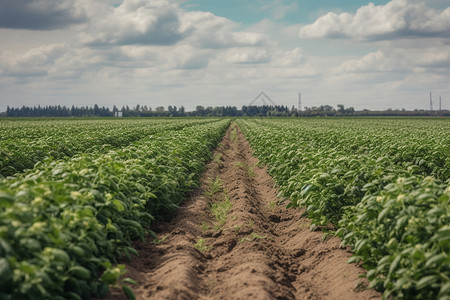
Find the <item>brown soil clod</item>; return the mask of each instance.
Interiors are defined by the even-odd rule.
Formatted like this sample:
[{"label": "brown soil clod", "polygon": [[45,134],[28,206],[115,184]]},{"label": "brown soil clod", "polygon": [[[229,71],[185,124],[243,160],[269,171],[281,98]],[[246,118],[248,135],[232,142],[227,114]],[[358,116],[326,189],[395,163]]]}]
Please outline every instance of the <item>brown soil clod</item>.
[{"label": "brown soil clod", "polygon": [[[258,167],[258,160],[254,157],[249,144],[238,127],[233,123],[214,154],[214,158],[202,178],[201,189],[194,194],[177,213],[171,222],[156,224],[159,243],[149,241],[135,244],[140,255],[127,264],[127,276],[136,280],[140,286],[134,288],[137,299],[380,299],[382,294],[366,288],[368,282],[358,277],[364,272],[360,267],[346,263],[351,254],[347,250],[339,248],[340,241],[333,237],[322,241],[322,231],[309,231],[309,222],[298,209],[287,209],[274,204],[278,201],[276,188],[266,169]],[[211,212],[211,204],[228,198],[232,205],[226,210],[225,221],[220,224]],[[125,299],[119,291],[114,291],[109,299]],[[217,179],[216,184],[221,186],[212,193],[212,178]]]},{"label": "brown soil clod", "polygon": [[269,215],[269,220],[272,222],[279,223],[281,221],[281,217],[278,215],[271,214],[273,215]]}]

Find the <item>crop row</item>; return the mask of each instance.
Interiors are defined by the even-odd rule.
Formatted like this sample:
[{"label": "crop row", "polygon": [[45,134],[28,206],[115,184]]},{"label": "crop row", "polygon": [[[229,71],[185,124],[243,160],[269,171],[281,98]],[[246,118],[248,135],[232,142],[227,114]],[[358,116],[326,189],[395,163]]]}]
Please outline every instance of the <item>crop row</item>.
[{"label": "crop row", "polygon": [[408,299],[450,299],[450,193],[449,181],[450,163],[450,128],[447,120],[376,120],[304,120],[289,122],[279,120],[263,121],[238,121],[259,159],[268,166],[271,174],[279,185],[281,195],[290,198],[289,206],[306,208],[305,214],[313,221],[312,230],[318,226],[328,227],[333,223],[337,235],[342,238],[342,244],[351,246],[354,253],[351,262],[363,261],[371,286],[384,291],[384,298],[391,296]]},{"label": "crop row", "polygon": [[124,147],[148,135],[171,129],[178,130],[185,127],[210,122],[203,120],[181,120],[167,121],[142,119],[130,120],[121,119],[107,120],[50,120],[46,119],[40,120],[23,120],[8,119],[0,121],[0,176],[11,176],[26,169],[32,169],[35,163],[42,160],[46,157],[58,158],[71,157],[76,154],[88,151],[99,150],[106,151],[111,148]]},{"label": "crop row", "polygon": [[115,284],[123,272],[121,268],[114,265],[119,257],[128,257],[136,252],[131,246],[131,240],[144,238],[150,223],[156,216],[172,212],[190,189],[196,186],[206,160],[210,158],[211,150],[219,141],[230,121],[223,120],[206,124],[187,127],[181,130],[169,130],[143,137],[128,147],[99,152],[77,154],[68,160],[50,160],[37,163],[35,168],[0,182],[0,299],[89,299],[90,295],[101,297],[106,295],[109,285]]}]

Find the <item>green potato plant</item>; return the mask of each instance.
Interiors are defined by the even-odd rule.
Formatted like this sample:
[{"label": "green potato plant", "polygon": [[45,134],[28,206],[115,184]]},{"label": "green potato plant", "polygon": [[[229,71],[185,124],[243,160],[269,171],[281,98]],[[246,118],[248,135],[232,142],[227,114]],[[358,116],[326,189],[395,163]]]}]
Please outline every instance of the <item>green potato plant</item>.
[{"label": "green potato plant", "polygon": [[268,120],[262,123],[251,120],[237,120],[259,159],[269,167],[269,171],[279,186],[281,196],[291,199],[288,207],[304,207],[312,223],[311,229],[334,227],[344,246],[348,245],[353,249],[354,255],[349,262],[362,261],[372,286],[384,292],[383,298],[414,299],[450,299],[450,208],[449,204],[450,188],[450,123],[448,119],[334,119]]},{"label": "green potato plant", "polygon": [[148,229],[152,220],[174,211],[187,193],[199,184],[199,179],[207,160],[211,159],[211,150],[220,140],[229,124],[228,120],[211,120],[204,123],[191,124],[174,130],[168,122],[167,130],[147,135],[125,147],[110,148],[106,151],[95,151],[77,154],[70,158],[62,159],[44,159],[32,169],[0,181],[0,299],[86,299],[106,296],[109,286],[122,285],[124,291],[128,297],[133,298],[130,286],[118,282],[123,274],[123,268],[116,265],[118,259],[138,254],[130,242],[136,239],[144,239],[147,234],[154,234]]}]

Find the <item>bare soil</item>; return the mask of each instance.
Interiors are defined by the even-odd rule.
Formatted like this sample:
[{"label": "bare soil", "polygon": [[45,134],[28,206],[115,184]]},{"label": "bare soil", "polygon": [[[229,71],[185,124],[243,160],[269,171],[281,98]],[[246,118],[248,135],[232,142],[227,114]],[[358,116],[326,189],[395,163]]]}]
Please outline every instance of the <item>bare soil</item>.
[{"label": "bare soil", "polygon": [[[158,234],[158,240],[135,244],[140,255],[127,264],[127,276],[134,279],[140,284],[134,288],[137,299],[381,299],[381,294],[366,287],[368,281],[358,276],[365,272],[358,266],[345,263],[352,256],[348,249],[339,248],[340,240],[334,236],[323,241],[323,231],[309,231],[310,221],[302,215],[303,211],[296,209],[286,209],[277,197],[277,190],[265,167],[259,167],[248,142],[236,125],[232,125],[214,154],[214,158],[203,175],[201,187],[177,212],[172,221],[156,223],[152,229]],[[212,203],[225,203],[229,201],[231,205],[222,222],[213,216]],[[117,289],[108,299],[126,299]]]}]

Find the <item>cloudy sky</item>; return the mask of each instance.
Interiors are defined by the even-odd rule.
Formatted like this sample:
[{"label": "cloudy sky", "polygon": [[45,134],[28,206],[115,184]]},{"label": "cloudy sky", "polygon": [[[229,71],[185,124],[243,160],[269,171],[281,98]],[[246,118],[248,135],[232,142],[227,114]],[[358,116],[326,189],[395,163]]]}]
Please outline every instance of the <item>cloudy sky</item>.
[{"label": "cloudy sky", "polygon": [[106,0],[1,0],[0,5],[0,111],[6,110],[6,106],[63,105],[114,105],[183,106],[192,111],[196,105],[210,106],[231,105],[241,106],[249,104],[260,91],[265,91],[278,105],[297,105],[298,93],[302,93],[303,106],[335,105],[342,104],[360,109],[385,109],[390,108],[429,109],[429,92],[432,91],[435,109],[442,95],[442,108],[450,109],[450,4],[448,0],[378,0],[370,2],[358,0],[335,1],[327,0]]}]

